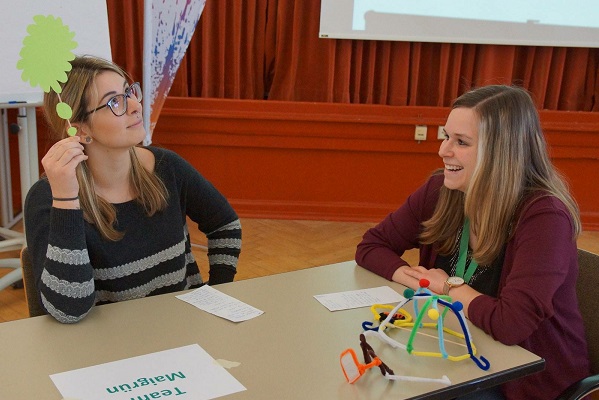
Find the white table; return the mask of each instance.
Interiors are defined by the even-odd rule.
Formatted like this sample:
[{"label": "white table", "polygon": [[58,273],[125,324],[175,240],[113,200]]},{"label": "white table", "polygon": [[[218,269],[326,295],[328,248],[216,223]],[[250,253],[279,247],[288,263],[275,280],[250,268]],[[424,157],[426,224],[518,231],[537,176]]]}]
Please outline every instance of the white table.
[{"label": "white table", "polygon": [[359,341],[362,321],[372,317],[369,308],[331,312],[314,299],[313,295],[388,285],[402,294],[403,286],[388,281],[350,262],[346,262],[214,286],[219,290],[264,311],[263,315],[245,322],[234,323],[199,310],[169,294],[96,307],[83,321],[73,325],[63,325],[48,316],[25,319],[0,324],[0,337],[5,345],[2,350],[0,399],[62,399],[48,375],[197,343],[216,359],[239,361],[241,365],[228,371],[248,389],[225,397],[232,399],[344,399],[445,399],[474,390],[499,384],[543,369],[544,360],[520,347],[502,345],[471,325],[471,332],[479,352],[491,362],[489,371],[480,370],[471,360],[456,362],[435,358],[412,356],[401,350],[396,350],[373,339],[368,340],[379,356],[398,374],[435,377],[447,374],[453,385],[448,387],[429,383],[390,382],[383,378],[377,368],[370,371],[352,386],[346,382],[340,367],[339,356],[344,349],[351,347],[361,356]]}]

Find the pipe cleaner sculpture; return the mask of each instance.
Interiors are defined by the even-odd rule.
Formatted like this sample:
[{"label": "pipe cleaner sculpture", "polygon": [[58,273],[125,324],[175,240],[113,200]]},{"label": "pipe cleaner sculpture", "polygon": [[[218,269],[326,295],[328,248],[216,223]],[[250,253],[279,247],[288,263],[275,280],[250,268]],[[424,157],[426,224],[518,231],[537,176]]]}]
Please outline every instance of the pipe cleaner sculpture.
[{"label": "pipe cleaner sculpture", "polygon": [[17,63],[17,69],[23,70],[21,77],[25,82],[29,81],[32,87],[39,86],[47,93],[52,89],[58,94],[59,102],[56,106],[56,112],[63,119],[67,120],[69,126],[67,133],[71,136],[75,135],[78,130],[69,123],[72,116],[72,109],[68,104],[64,103],[60,97],[62,90],[59,82],[65,83],[67,79],[66,73],[72,69],[70,62],[76,57],[72,50],[77,47],[77,43],[72,40],[76,33],[69,31],[69,27],[63,24],[61,18],[56,18],[51,15],[46,16],[37,15],[33,17],[34,23],[27,27],[28,36],[23,39],[23,47],[19,54],[21,58]]},{"label": "pipe cleaner sculpture", "polygon": [[[343,372],[345,377],[349,383],[355,383],[368,369],[378,366],[385,379],[421,382],[433,382],[449,385],[452,384],[446,375],[440,379],[404,376],[394,375],[393,371],[377,357],[372,348],[366,341],[366,336],[375,336],[395,348],[402,348],[412,355],[444,358],[453,361],[459,361],[470,358],[480,368],[487,371],[490,367],[490,362],[480,355],[480,359],[476,357],[476,348],[472,342],[470,333],[463,312],[463,306],[461,302],[452,302],[451,297],[432,293],[428,288],[429,281],[422,279],[418,290],[407,289],[403,292],[405,299],[394,307],[389,305],[374,305],[370,308],[378,325],[366,320],[362,325],[364,333],[360,335],[360,343],[363,353],[365,364],[359,362],[353,349],[346,349],[341,355],[340,359]],[[418,351],[414,349],[414,339],[422,328],[432,328],[437,329],[439,352],[432,352]],[[456,356],[449,355],[445,348],[445,333],[464,340],[468,352],[464,355]],[[387,328],[410,328],[410,334],[407,344],[403,344],[389,337],[386,332]],[[462,330],[463,334],[444,326],[445,316],[451,311],[456,316]],[[402,307],[411,301],[413,305],[415,319]],[[433,322],[422,322],[426,314]],[[440,313],[439,305],[445,306]],[[424,300],[422,307],[418,305]]]},{"label": "pipe cleaner sculpture", "polygon": [[[410,354],[420,356],[439,357],[454,361],[459,361],[470,358],[481,370],[487,370],[491,367],[489,362],[484,356],[476,357],[477,350],[472,341],[470,332],[463,311],[463,304],[459,302],[452,302],[451,297],[432,293],[428,288],[429,282],[424,279],[420,281],[420,288],[414,292],[412,289],[405,289],[404,294],[405,299],[392,309],[386,316],[380,323],[376,329],[368,321],[362,325],[366,332],[366,336],[376,336],[393,347],[405,349]],[[415,351],[414,346],[414,340],[418,331],[423,328],[436,328],[438,336],[439,352]],[[445,333],[464,340],[467,350],[467,354],[456,356],[449,355],[445,348]],[[386,332],[388,327],[411,327],[411,332],[408,340],[405,345],[389,337]],[[463,333],[459,333],[444,326],[445,316],[451,311],[456,317]],[[414,302],[413,307],[416,318],[412,322],[412,317],[404,311],[398,315],[405,315],[404,319],[395,317],[403,306],[410,301]],[[434,322],[423,322],[425,314]],[[445,306],[443,310],[439,312],[439,305]],[[424,301],[423,307],[419,307],[420,301]]]}]

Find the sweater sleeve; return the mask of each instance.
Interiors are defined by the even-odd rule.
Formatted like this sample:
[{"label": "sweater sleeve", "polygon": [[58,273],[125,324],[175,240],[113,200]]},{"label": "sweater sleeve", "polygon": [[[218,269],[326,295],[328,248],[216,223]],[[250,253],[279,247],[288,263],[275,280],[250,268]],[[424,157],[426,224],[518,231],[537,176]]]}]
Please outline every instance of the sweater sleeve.
[{"label": "sweater sleeve", "polygon": [[53,208],[50,187],[46,179],[42,179],[33,186],[28,193],[25,204],[25,226],[27,245],[32,256],[32,262],[35,280],[42,304],[46,311],[61,323],[74,323],[83,318],[90,310],[95,303],[93,272],[86,247],[84,222],[81,210],[70,210]]},{"label": "sweater sleeve", "polygon": [[411,249],[419,247],[418,237],[421,231],[421,223],[431,217],[438,198],[438,192],[443,180],[443,175],[435,175],[412,194],[401,207],[389,215],[376,226],[368,230],[364,235],[362,241],[358,244],[355,257],[357,264],[391,281],[394,272],[401,266],[409,264],[402,257],[405,251]]},{"label": "sweater sleeve", "polygon": [[205,234],[208,240],[209,281],[211,285],[233,281],[241,249],[241,224],[236,213],[224,196],[188,162],[174,152],[163,150],[173,163],[176,173],[176,179],[180,182],[182,206],[191,220],[198,224],[198,229]]},{"label": "sweater sleeve", "polygon": [[545,196],[535,201],[525,209],[520,218],[513,237],[508,244],[497,298],[483,295],[476,298],[471,302],[468,311],[469,317],[472,322],[499,341],[507,345],[520,344],[538,330],[539,326],[555,316],[555,299],[576,303],[574,289],[577,273],[576,248],[570,216],[562,203],[554,197]]},{"label": "sweater sleeve", "polygon": [[239,218],[229,223],[220,227],[207,235],[208,241],[208,254],[210,269],[209,285],[213,285],[233,281],[241,248],[241,226]]}]

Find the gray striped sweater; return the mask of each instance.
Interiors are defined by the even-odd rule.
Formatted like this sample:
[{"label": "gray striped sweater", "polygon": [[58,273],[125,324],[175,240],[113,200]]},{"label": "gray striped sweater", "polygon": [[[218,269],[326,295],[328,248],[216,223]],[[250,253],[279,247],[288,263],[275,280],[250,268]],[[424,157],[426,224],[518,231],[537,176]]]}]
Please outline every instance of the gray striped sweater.
[{"label": "gray striped sweater", "polygon": [[86,316],[95,305],[126,300],[198,287],[204,282],[191,250],[190,239],[187,224],[187,216],[208,238],[209,284],[228,282],[233,280],[241,247],[241,226],[237,215],[225,198],[185,160],[172,151],[148,146],[156,157],[155,172],[163,181],[169,193],[168,208],[148,218],[141,206],[134,201],[117,204],[117,229],[124,232],[124,237],[116,242],[104,240],[94,226],[84,220],[82,210],[53,209],[49,182],[44,177],[35,183],[27,195],[25,207],[25,222],[27,245],[31,253],[34,272],[42,304],[48,313],[62,323],[74,323]]}]

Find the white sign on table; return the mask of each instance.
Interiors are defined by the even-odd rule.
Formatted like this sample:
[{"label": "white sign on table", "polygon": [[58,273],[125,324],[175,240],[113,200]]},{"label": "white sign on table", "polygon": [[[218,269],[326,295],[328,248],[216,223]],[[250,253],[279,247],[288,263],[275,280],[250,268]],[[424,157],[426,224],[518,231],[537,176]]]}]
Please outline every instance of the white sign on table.
[{"label": "white sign on table", "polygon": [[56,374],[49,376],[64,398],[87,400],[122,400],[171,397],[179,399],[207,400],[246,390],[247,389],[219,364],[203,349],[199,345],[195,344],[182,347]]}]

